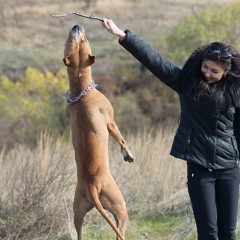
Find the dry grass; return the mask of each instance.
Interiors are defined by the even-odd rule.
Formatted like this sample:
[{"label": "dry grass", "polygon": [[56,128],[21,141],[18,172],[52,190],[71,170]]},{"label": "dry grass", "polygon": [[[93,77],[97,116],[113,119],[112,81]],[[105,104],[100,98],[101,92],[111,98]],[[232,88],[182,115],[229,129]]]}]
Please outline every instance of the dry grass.
[{"label": "dry grass", "polygon": [[[173,207],[172,202],[174,205],[176,193],[180,195],[184,192],[186,180],[185,177],[185,162],[177,160],[170,156],[169,154],[174,128],[161,129],[153,129],[150,131],[139,132],[136,136],[129,136],[128,142],[136,158],[136,161],[128,166],[125,162],[121,162],[121,155],[119,161],[121,164],[121,172],[120,170],[119,164],[116,160],[112,160],[111,163],[112,172],[125,197],[130,212],[135,213],[146,214],[146,213],[151,215],[163,213]],[[118,156],[117,152],[113,156]]]},{"label": "dry grass", "polygon": [[[60,140],[56,142],[47,134],[42,134],[39,139],[37,148],[33,149],[25,146],[19,146],[9,151],[2,154],[3,162],[0,175],[0,239],[43,239],[47,236],[52,234],[57,235],[66,232],[66,228],[68,220],[66,211],[72,203],[70,201],[73,197],[73,189],[75,177],[75,165],[70,145],[65,143]],[[69,199],[63,198],[69,194]]]},{"label": "dry grass", "polygon": [[[65,142],[60,139],[56,140],[47,134],[42,134],[39,138],[37,147],[33,149],[21,145],[7,152],[3,150],[0,155],[2,163],[0,170],[0,238],[5,240],[16,239],[47,239],[53,236],[61,236],[66,233],[76,240],[76,233],[73,226],[72,205],[76,180],[76,169],[74,159],[74,154],[71,142]],[[196,231],[186,187],[186,161],[175,159],[169,155],[172,139],[176,128],[168,126],[144,131],[134,135],[128,135],[126,139],[136,159],[134,163],[127,163],[123,161],[119,145],[112,139],[109,147],[111,172],[122,192],[126,202],[130,219],[140,218],[152,218],[166,214],[177,215],[182,223],[176,229],[176,234],[171,239],[181,239],[181,235],[188,236],[184,239],[190,239]],[[96,228],[96,236],[101,231],[110,227],[94,208],[86,217],[84,226],[85,230],[89,228]],[[129,231],[134,231],[134,227],[130,220]]]},{"label": "dry grass", "polygon": [[[42,239],[47,236],[62,234],[69,231],[74,239],[75,232],[73,228],[72,217],[72,205],[76,175],[73,149],[71,143],[64,142],[60,139],[56,141],[47,134],[42,134],[39,138],[38,144],[35,149],[31,149],[25,146],[19,146],[7,152],[3,151],[1,155],[2,165],[0,172],[0,239]],[[130,164],[123,161],[118,144],[112,140],[110,143],[110,154],[111,158],[110,163],[112,173],[123,194],[127,204],[128,210],[130,216],[149,216],[154,217],[167,211],[181,212],[187,203],[185,187],[185,162],[176,160],[169,156],[169,149],[172,137],[173,129],[157,129],[156,132],[145,131],[135,136],[128,136],[127,140],[136,159],[134,163]],[[103,228],[108,226],[95,209],[86,216],[85,227],[96,226]],[[180,205],[182,210],[180,211],[178,207]]]}]

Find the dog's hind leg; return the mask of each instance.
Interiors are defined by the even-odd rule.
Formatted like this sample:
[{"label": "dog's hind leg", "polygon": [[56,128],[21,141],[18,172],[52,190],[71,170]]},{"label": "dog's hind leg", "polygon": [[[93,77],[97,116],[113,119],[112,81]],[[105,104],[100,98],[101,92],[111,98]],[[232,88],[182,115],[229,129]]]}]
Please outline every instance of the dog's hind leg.
[{"label": "dog's hind leg", "polygon": [[[123,237],[127,227],[128,220],[128,216],[126,208],[126,205],[122,195],[118,187],[113,179],[112,180],[112,181],[102,189],[101,196],[100,200],[104,208],[108,210],[108,211],[112,213],[116,222],[117,228],[120,232]],[[117,235],[116,240],[120,240],[120,239]]]},{"label": "dog's hind leg", "polygon": [[104,184],[106,180],[108,182],[107,178],[101,185],[101,191],[100,193],[101,199],[105,199],[105,201],[100,200],[97,190],[97,187],[94,185],[89,185],[89,200],[92,201],[92,202],[96,208],[101,214],[109,224],[116,233],[118,237],[116,238],[119,240],[124,240],[124,238],[121,233],[117,226],[116,226],[112,220],[108,215],[105,210],[105,209],[109,209],[113,208],[112,214],[114,214],[114,207],[117,206],[118,206],[120,210],[123,207],[121,206],[125,206],[125,203],[122,197],[124,204],[116,204],[112,201],[106,201],[105,197],[105,193],[104,189],[107,188],[107,192],[109,192],[107,199],[112,195],[112,196],[116,195],[121,197],[121,195],[120,191],[117,187],[117,185],[114,189],[114,185],[112,186],[111,182],[115,183],[111,176],[110,179],[110,184]]},{"label": "dog's hind leg", "polygon": [[[125,232],[127,228],[128,220],[128,216],[124,200],[120,205],[115,205],[115,207],[113,211],[113,215],[116,222],[117,227],[124,238],[124,236]],[[120,239],[117,235],[116,240],[120,240]],[[108,210],[111,212],[111,209]]]},{"label": "dog's hind leg", "polygon": [[107,124],[107,127],[110,135],[119,143],[121,147],[121,151],[124,157],[124,160],[128,162],[133,162],[134,160],[133,156],[131,152],[128,148],[127,144],[122,135],[118,127],[114,121],[112,121]]},{"label": "dog's hind leg", "polygon": [[90,211],[94,206],[87,198],[83,193],[80,188],[79,185],[77,185],[75,193],[74,203],[73,203],[74,221],[75,229],[76,229],[78,237],[77,239],[80,240],[82,240],[82,229],[84,221],[84,218],[88,211]]}]

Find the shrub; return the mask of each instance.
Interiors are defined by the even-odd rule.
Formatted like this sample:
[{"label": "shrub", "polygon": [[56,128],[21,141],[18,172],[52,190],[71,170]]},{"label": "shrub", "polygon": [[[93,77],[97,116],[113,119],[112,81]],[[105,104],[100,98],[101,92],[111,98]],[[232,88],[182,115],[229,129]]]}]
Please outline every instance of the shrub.
[{"label": "shrub", "polygon": [[199,10],[194,14],[190,16],[184,17],[172,28],[170,33],[165,39],[165,43],[168,50],[166,54],[167,57],[177,64],[182,65],[184,64],[184,62],[193,50],[197,47],[216,41],[224,41],[232,43],[237,47],[240,47],[239,36],[239,24],[240,18],[239,14],[240,8],[240,3],[235,4],[209,5],[209,6]]},{"label": "shrub", "polygon": [[39,138],[37,147],[33,149],[23,146],[16,147],[7,152],[2,152],[1,158],[3,162],[0,170],[1,174],[0,181],[0,235],[1,239],[40,239],[49,235],[61,235],[62,232],[67,232],[68,212],[68,208],[73,202],[69,200],[74,196],[69,197],[67,193],[72,192],[72,187],[75,180],[73,156],[69,144],[64,144],[60,139],[56,142],[47,134],[42,134]]}]

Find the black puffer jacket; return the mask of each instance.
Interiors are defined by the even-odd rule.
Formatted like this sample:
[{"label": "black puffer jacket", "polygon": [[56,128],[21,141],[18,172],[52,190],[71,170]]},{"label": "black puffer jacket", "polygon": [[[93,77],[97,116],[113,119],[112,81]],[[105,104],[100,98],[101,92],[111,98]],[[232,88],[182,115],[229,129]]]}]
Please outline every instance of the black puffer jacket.
[{"label": "black puffer jacket", "polygon": [[[184,71],[170,62],[143,40],[126,29],[126,38],[119,43],[147,68],[158,78],[167,85],[179,94],[181,110],[181,114],[180,123],[172,145],[171,154],[172,156],[192,162],[209,169],[225,169],[234,167],[239,164],[240,130],[240,108],[231,105],[224,115],[221,111],[224,99],[220,94],[216,99],[206,95],[201,97],[199,101],[195,101],[187,92],[184,86],[189,79],[184,78]],[[192,60],[191,57],[184,67],[188,67]]]}]

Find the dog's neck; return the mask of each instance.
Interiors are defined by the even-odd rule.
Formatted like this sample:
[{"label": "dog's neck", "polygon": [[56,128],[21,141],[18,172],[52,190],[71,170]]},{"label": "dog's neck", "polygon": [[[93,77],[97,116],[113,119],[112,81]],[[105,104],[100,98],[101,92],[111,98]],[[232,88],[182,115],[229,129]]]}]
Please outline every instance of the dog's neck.
[{"label": "dog's neck", "polygon": [[72,98],[76,96],[82,91],[88,87],[92,82],[91,66],[90,68],[90,66],[86,68],[76,68],[68,67],[67,69],[69,78],[70,92],[70,97]]}]

